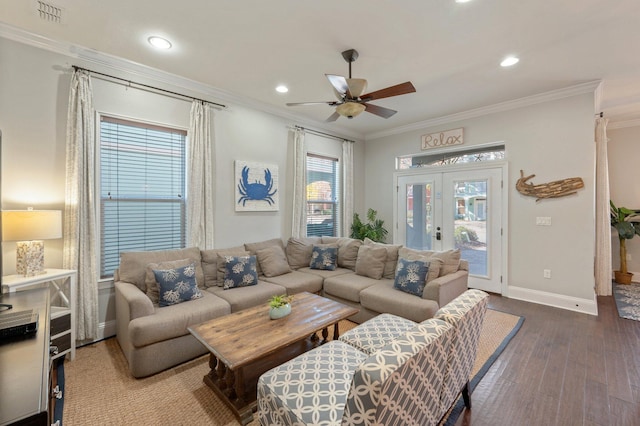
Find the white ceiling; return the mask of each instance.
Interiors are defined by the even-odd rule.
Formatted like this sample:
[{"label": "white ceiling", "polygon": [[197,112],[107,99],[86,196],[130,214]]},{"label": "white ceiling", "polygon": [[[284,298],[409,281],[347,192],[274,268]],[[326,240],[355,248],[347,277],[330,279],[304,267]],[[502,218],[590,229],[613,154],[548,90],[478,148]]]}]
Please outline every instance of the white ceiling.
[{"label": "white ceiling", "polygon": [[[96,50],[203,83],[219,91],[312,123],[321,123],[334,111],[329,105],[286,107],[285,102],[330,101],[335,99],[324,73],[348,75],[348,67],[340,52],[354,47],[361,55],[353,65],[353,77],[367,78],[370,91],[411,80],[418,92],[372,102],[400,112],[387,120],[367,113],[350,120],[343,118],[322,128],[365,137],[423,121],[596,80],[604,81],[601,108],[612,122],[633,122],[640,119],[640,0],[475,0],[460,5],[452,0],[409,0],[392,2],[383,0],[315,1],[287,0],[186,0],[53,0],[49,3],[63,8],[63,24],[56,24],[40,19],[33,0],[4,0],[0,2],[0,22],[55,40]],[[146,41],[151,34],[169,38],[175,48],[162,53],[150,48]],[[520,56],[520,62],[512,68],[501,68],[498,63],[509,54]],[[273,89],[280,83],[290,87],[288,94],[279,94]]]}]

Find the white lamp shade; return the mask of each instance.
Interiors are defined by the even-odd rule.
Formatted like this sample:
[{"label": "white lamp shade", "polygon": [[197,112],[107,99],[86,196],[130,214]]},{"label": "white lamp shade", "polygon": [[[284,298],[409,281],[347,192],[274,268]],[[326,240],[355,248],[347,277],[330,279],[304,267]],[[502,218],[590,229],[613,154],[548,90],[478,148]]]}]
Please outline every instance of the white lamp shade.
[{"label": "white lamp shade", "polygon": [[62,214],[60,210],[10,210],[6,211],[2,211],[2,237],[3,241],[26,241],[52,239],[58,239],[62,238]]}]

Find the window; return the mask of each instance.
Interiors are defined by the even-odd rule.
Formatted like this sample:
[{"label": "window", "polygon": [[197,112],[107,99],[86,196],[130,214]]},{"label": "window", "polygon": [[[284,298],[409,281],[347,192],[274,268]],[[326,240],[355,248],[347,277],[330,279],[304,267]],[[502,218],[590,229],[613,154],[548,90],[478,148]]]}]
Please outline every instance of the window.
[{"label": "window", "polygon": [[433,154],[427,154],[414,156],[400,157],[397,158],[397,169],[403,170],[413,168],[436,166],[441,166],[476,162],[497,161],[505,159],[505,149],[504,145],[474,148],[466,150],[446,151]]},{"label": "window", "polygon": [[186,131],[103,116],[100,123],[100,191],[101,247],[100,274],[102,278],[110,277],[119,264],[120,252],[183,248],[185,244],[186,213],[185,204],[185,165]]},{"label": "window", "polygon": [[332,158],[324,157],[308,153],[307,158],[307,234],[309,236],[337,236],[340,224],[339,221],[340,216],[339,211],[339,183],[338,160]]}]

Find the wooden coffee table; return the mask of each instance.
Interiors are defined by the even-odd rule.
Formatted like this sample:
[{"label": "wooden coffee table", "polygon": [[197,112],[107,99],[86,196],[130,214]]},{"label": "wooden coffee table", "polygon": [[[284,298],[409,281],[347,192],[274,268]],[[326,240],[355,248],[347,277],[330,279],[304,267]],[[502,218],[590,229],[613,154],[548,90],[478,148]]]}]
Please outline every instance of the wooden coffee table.
[{"label": "wooden coffee table", "polygon": [[[210,371],[203,380],[232,410],[243,426],[253,420],[253,413],[256,409],[256,387],[259,376],[272,368],[318,345],[326,342],[328,337],[328,327],[334,326],[334,339],[338,339],[338,322],[358,313],[357,309],[314,294],[304,292],[294,296],[291,315],[273,321],[269,317],[269,308],[267,302],[262,305],[243,310],[187,328],[191,334],[203,344],[210,352]],[[322,335],[322,340],[315,333],[320,331]]]}]

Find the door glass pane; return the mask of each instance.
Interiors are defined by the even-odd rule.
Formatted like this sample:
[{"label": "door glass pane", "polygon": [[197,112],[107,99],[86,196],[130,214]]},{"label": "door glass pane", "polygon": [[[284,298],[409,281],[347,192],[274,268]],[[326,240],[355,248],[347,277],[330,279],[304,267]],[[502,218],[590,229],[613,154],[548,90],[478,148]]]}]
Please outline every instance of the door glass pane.
[{"label": "door glass pane", "polygon": [[432,232],[434,205],[433,188],[433,182],[419,184],[410,184],[406,186],[406,246],[413,249],[428,250],[432,250]]},{"label": "door glass pane", "polygon": [[465,180],[454,182],[454,229],[455,247],[461,250],[462,258],[469,261],[469,273],[475,275],[487,276],[488,267],[487,242],[487,180]]}]

